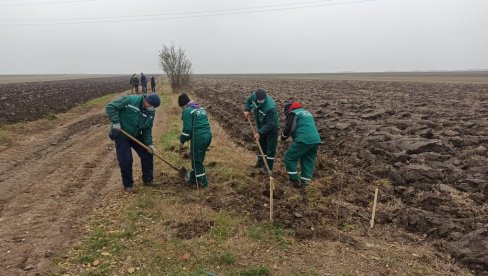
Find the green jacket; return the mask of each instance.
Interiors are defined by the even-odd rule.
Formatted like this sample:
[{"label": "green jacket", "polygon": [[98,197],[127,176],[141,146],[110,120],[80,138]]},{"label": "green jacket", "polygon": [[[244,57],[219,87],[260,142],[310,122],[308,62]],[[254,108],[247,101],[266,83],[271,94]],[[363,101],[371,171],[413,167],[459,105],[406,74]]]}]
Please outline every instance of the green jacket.
[{"label": "green jacket", "polygon": [[313,116],[310,112],[303,108],[298,108],[289,112],[295,114],[295,124],[294,122],[295,127],[291,130],[291,134],[293,141],[302,143],[307,144],[321,144],[320,136],[317,129]]},{"label": "green jacket", "polygon": [[131,135],[137,138],[142,138],[142,142],[146,145],[153,145],[152,136],[152,130],[155,113],[154,111],[148,111],[143,107],[144,95],[139,96],[137,95],[130,95],[128,96],[123,96],[109,103],[106,107],[106,112],[112,123],[120,123],[122,128]]},{"label": "green jacket", "polygon": [[253,111],[257,124],[257,131],[262,135],[266,134],[279,128],[279,117],[277,113],[276,106],[272,98],[267,94],[264,103],[258,103],[256,99],[255,92],[253,92],[247,99],[245,103],[245,111]]},{"label": "green jacket", "polygon": [[196,103],[190,102],[184,110],[183,109],[182,115],[183,127],[182,132],[180,136],[180,143],[182,144],[192,139],[194,135],[196,137],[206,135],[211,135],[211,130],[210,125],[208,120],[208,116],[206,111]]}]

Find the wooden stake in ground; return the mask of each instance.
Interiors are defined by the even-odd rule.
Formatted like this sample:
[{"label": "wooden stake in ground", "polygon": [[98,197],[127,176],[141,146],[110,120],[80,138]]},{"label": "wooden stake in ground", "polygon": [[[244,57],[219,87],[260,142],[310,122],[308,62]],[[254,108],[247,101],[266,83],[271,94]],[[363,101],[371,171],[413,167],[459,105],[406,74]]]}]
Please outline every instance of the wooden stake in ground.
[{"label": "wooden stake in ground", "polygon": [[372,211],[372,215],[370,223],[370,227],[371,229],[374,225],[375,215],[376,211],[377,201],[379,189],[377,187],[375,190],[373,206]]},{"label": "wooden stake in ground", "polygon": [[[274,183],[274,179],[271,175],[272,173],[267,162],[267,160],[262,148],[258,140],[254,139],[257,145],[262,158],[269,175],[269,197],[270,217],[270,221],[273,221],[273,191],[275,187]],[[255,128],[249,117],[247,117],[248,122],[252,129],[254,136],[257,133]]]},{"label": "wooden stake in ground", "polygon": [[273,199],[274,195],[273,192],[275,188],[275,180],[274,178],[270,176],[270,191],[269,200],[270,216],[270,220],[272,223],[273,219]]}]

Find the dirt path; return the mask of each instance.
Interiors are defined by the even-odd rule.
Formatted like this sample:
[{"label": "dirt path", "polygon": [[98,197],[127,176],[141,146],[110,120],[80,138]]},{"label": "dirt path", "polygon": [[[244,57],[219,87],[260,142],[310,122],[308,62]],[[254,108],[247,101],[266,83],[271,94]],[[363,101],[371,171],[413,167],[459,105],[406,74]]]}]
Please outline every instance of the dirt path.
[{"label": "dirt path", "polygon": [[0,152],[0,268],[4,275],[35,275],[42,272],[50,257],[61,256],[83,232],[84,224],[90,213],[104,201],[104,197],[121,190],[119,170],[116,161],[112,143],[107,136],[107,122],[103,106],[98,105],[88,109],[70,111],[60,119],[52,122],[33,122],[22,126],[30,134],[15,142],[13,146]]}]

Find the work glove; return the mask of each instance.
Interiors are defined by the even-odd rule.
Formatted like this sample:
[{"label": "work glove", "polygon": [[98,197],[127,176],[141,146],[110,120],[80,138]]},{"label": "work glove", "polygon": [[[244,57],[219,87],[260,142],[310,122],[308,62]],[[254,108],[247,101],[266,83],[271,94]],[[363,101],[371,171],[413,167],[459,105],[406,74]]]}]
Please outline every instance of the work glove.
[{"label": "work glove", "polygon": [[155,152],[155,150],[154,145],[150,145],[148,146],[151,151],[151,154],[154,154]]},{"label": "work glove", "polygon": [[121,129],[121,124],[119,123],[113,123],[112,125],[112,129],[119,132]]}]

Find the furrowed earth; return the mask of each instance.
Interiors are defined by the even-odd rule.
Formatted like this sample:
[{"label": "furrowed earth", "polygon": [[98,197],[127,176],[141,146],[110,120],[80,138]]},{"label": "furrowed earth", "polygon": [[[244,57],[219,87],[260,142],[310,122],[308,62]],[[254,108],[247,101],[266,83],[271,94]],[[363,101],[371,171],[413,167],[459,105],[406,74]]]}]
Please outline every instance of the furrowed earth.
[{"label": "furrowed earth", "polygon": [[[215,138],[206,157],[210,187],[201,191],[181,185],[178,177],[163,164],[156,163],[158,187],[144,187],[134,196],[123,193],[112,141],[107,138],[108,120],[104,113],[105,103],[129,92],[113,94],[127,89],[128,77],[114,77],[22,83],[0,84],[0,189],[0,269],[7,275],[41,275],[45,273],[77,275],[128,274],[144,275],[149,269],[149,257],[155,257],[154,273],[165,271],[163,265],[198,267],[205,258],[204,253],[224,247],[231,253],[225,260],[237,275],[327,275],[329,271],[350,275],[434,274],[439,275],[488,275],[488,121],[488,84],[486,75],[476,76],[476,83],[466,75],[444,76],[457,79],[453,82],[421,80],[414,74],[409,81],[363,80],[366,75],[357,80],[338,80],[299,76],[195,76],[188,93],[206,108],[211,116]],[[275,100],[283,123],[282,106],[289,101],[299,101],[314,114],[322,140],[313,181],[306,190],[297,190],[288,185],[282,157],[289,143],[280,141],[274,175],[277,187],[274,193],[274,223],[269,225],[269,177],[256,174],[250,155],[257,152],[250,128],[242,115],[244,102],[249,93],[263,87]],[[180,130],[179,110],[174,104],[175,97],[159,90],[164,103],[158,111],[153,134],[162,141],[157,147],[174,163],[189,165],[188,156],[177,149],[177,137]],[[143,255],[140,259],[110,251],[110,246],[94,248],[94,255],[109,259],[78,260],[76,245],[112,238],[118,250],[134,249]],[[219,240],[249,228],[250,236],[271,235],[271,240],[260,242],[247,236],[228,241]],[[236,269],[267,262],[272,272],[246,274]],[[375,187],[380,189],[375,226],[369,227]],[[114,222],[103,233],[94,221],[96,217]],[[120,220],[126,207],[132,222]],[[248,162],[238,167],[227,166],[229,162]],[[165,250],[162,257],[154,255],[158,247]],[[225,268],[219,260],[211,266]],[[134,178],[140,171],[136,160]],[[184,275],[191,274],[190,270],[177,270]],[[147,260],[136,271],[133,266]],[[308,270],[313,264],[318,266],[317,271]],[[230,151],[220,153],[220,146]]]},{"label": "furrowed earth", "polygon": [[[440,250],[447,252],[477,272],[485,274],[488,269],[488,137],[488,84],[356,81],[290,80],[270,78],[222,77],[196,78],[193,82],[191,92],[200,98],[211,114],[225,127],[236,142],[256,152],[251,133],[242,116],[243,104],[250,91],[260,88],[266,89],[276,102],[280,115],[285,102],[298,100],[315,115],[317,125],[323,141],[317,163],[314,182],[308,191],[291,197],[280,189],[276,198],[276,222],[294,230],[297,238],[308,239],[323,238],[344,240],[354,246],[362,246],[328,225],[340,226],[360,223],[365,230],[372,197],[375,187],[381,189],[376,223],[394,224],[414,233],[424,234],[426,240]],[[241,191],[233,197],[215,197],[208,203],[217,208],[232,206],[246,209],[265,220],[267,213],[253,204],[258,204],[261,191]],[[308,203],[310,196],[321,197],[325,202],[313,207]],[[285,152],[286,145],[282,142],[279,146],[279,156]],[[287,183],[282,165],[280,182]]]},{"label": "furrowed earth", "polygon": [[113,77],[63,80],[14,83],[0,83],[0,123],[5,122],[11,123],[42,118],[57,113],[66,111],[75,106],[94,98],[128,89],[128,82],[126,76]]}]

